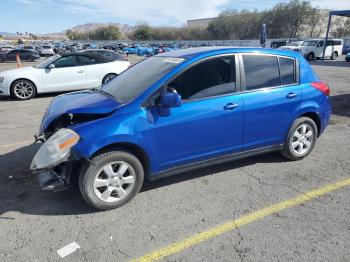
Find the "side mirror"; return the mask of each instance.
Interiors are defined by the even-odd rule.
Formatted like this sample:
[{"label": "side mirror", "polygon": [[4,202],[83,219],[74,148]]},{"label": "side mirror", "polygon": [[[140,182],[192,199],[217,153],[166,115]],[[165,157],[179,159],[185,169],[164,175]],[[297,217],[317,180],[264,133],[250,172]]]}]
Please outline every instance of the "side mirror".
[{"label": "side mirror", "polygon": [[53,64],[51,64],[47,67],[50,69],[54,69],[55,67],[55,65]]},{"label": "side mirror", "polygon": [[162,107],[169,107],[167,108],[174,107],[180,107],[181,105],[181,95],[178,94],[174,92],[167,92],[161,96],[161,100],[160,103]]}]

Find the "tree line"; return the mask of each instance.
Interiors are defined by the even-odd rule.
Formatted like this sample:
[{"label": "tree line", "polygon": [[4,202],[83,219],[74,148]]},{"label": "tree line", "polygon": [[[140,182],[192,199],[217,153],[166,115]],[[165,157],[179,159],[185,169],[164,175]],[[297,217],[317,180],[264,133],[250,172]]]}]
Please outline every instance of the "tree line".
[{"label": "tree line", "polygon": [[[67,30],[67,37],[72,40],[84,40],[88,39],[95,40],[117,40],[121,39],[142,40],[229,40],[259,39],[262,25],[264,22],[267,27],[267,33],[269,38],[296,38],[319,37],[324,35],[328,19],[328,11],[322,10],[316,7],[312,7],[309,1],[299,0],[293,0],[289,2],[276,4],[273,8],[260,12],[256,10],[243,10],[239,11],[232,9],[225,10],[205,28],[189,28],[185,26],[179,27],[154,27],[145,22],[139,22],[133,31],[129,33],[122,33],[118,27],[111,25],[88,32],[84,33],[75,32],[71,30]],[[336,37],[341,37],[350,35],[350,18],[338,17],[332,20],[332,25],[331,36]]]}]

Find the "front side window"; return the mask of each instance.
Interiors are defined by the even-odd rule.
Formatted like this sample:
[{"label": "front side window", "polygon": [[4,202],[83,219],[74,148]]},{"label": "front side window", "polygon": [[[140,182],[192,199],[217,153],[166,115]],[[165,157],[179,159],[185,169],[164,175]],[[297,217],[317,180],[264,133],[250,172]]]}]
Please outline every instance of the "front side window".
[{"label": "front side window", "polygon": [[77,62],[76,56],[65,56],[60,58],[54,62],[55,67],[58,68],[69,67],[73,67],[78,65]]},{"label": "front side window", "polygon": [[181,74],[168,84],[168,88],[175,89],[181,96],[185,100],[197,99],[227,94],[235,92],[235,69],[234,56],[227,57],[220,57],[208,60],[192,67]]},{"label": "front side window", "polygon": [[276,56],[256,55],[243,55],[243,59],[245,75],[246,90],[252,90],[267,87],[272,87],[280,85],[280,80],[279,73],[278,60]]}]

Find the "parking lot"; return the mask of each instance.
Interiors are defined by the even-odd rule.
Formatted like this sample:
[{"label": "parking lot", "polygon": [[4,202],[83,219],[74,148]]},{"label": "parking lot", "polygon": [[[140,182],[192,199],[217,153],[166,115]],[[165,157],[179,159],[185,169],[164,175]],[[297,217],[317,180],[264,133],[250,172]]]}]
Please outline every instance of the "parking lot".
[{"label": "parking lot", "polygon": [[[33,135],[37,132],[43,113],[55,94],[43,95],[28,101],[16,101],[9,98],[0,98],[0,261],[127,261],[137,258],[143,258],[148,262],[160,257],[165,261],[350,261],[350,186],[350,116],[350,63],[346,63],[343,56],[334,61],[315,61],[310,63],[322,80],[330,84],[333,115],[328,128],[318,141],[315,150],[304,160],[295,162],[287,161],[277,153],[262,155],[182,174],[152,182],[146,182],[136,198],[121,208],[106,212],[98,212],[87,205],[80,196],[77,187],[58,193],[41,191],[34,176],[28,168],[39,145],[33,143]],[[77,242],[81,248],[62,260],[55,251],[72,242]],[[15,67],[14,63],[0,64],[0,72]],[[286,204],[278,207],[274,205],[287,200]],[[137,58],[130,57],[131,62],[135,63]],[[326,187],[340,181],[343,181],[331,187]],[[32,63],[22,63],[23,67]],[[226,224],[232,220],[231,226]]]}]

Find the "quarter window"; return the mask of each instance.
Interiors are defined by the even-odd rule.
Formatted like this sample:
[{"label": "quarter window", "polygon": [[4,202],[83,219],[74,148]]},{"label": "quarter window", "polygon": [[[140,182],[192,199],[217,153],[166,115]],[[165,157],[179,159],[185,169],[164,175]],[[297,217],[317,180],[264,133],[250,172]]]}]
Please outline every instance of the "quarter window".
[{"label": "quarter window", "polygon": [[243,55],[243,59],[245,74],[246,90],[252,90],[265,87],[272,87],[280,85],[280,81],[278,63],[277,57],[273,56],[257,55]]},{"label": "quarter window", "polygon": [[168,84],[168,88],[174,89],[181,95],[182,99],[189,100],[215,96],[227,94],[235,92],[235,67],[234,56],[227,57],[221,57],[208,60],[200,63],[187,70]]},{"label": "quarter window", "polygon": [[286,85],[295,83],[295,72],[294,67],[295,69],[294,63],[294,59],[279,57],[280,72],[281,82],[282,85]]}]

